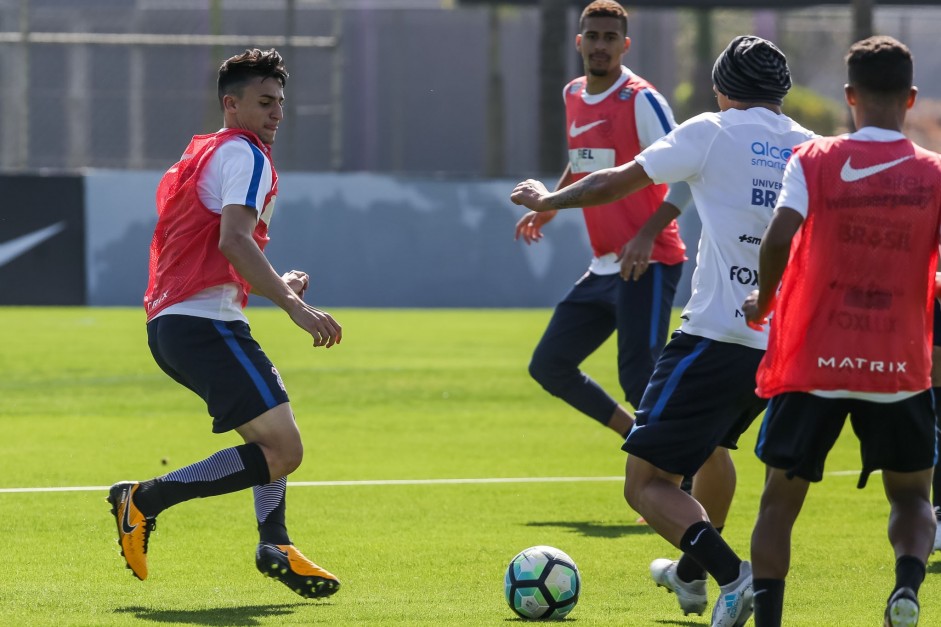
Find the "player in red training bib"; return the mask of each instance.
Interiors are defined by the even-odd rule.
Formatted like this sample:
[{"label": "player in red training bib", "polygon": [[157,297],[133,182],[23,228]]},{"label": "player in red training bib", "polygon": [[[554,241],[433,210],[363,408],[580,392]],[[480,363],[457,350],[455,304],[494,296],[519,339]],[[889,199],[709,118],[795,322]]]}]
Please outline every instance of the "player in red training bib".
[{"label": "player in red training bib", "polygon": [[[580,369],[581,363],[616,332],[618,377],[625,398],[635,409],[638,405],[656,360],[666,341],[676,287],[681,275],[685,252],[675,220],[657,237],[650,272],[637,283],[620,280],[618,258],[623,247],[665,199],[667,185],[654,185],[635,195],[604,206],[587,206],[582,210],[594,256],[587,271],[556,306],[548,326],[533,353],[528,372],[545,390],[624,437],[634,423],[631,413]],[[670,108],[653,86],[620,64],[629,47],[627,12],[613,0],[599,0],[588,5],[582,12],[576,46],[583,60],[585,75],[568,83],[564,90],[569,161],[557,186],[561,188],[594,172],[631,161],[637,154],[676,126]],[[555,217],[555,212],[528,212],[517,222],[515,234],[529,245],[543,238],[542,227]],[[689,201],[689,188],[684,182],[672,189],[666,202],[684,207]]]},{"label": "player in red training bib", "polygon": [[932,315],[941,218],[941,156],[912,144],[900,131],[915,98],[912,57],[907,47],[890,37],[876,36],[853,44],[847,56],[848,78],[845,94],[858,130],[850,135],[809,141],[797,148],[786,170],[782,192],[760,248],[759,287],[742,306],[750,324],[764,325],[773,309],[768,350],[757,371],[757,393],[770,399],[755,451],[769,470],[751,543],[757,627],[777,627],[782,624],[784,584],[789,569],[791,531],[811,483],[822,480],[824,463],[848,416],[861,445],[862,469],[858,487],[863,488],[871,471],[879,470],[890,507],[888,534],[895,556],[895,583],[885,608],[884,623],[888,627],[916,626],[919,615],[918,593],[934,538],[935,522],[929,497],[936,452],[936,421],[930,389]]},{"label": "player in red training bib", "polygon": [[[270,149],[283,116],[284,88],[288,75],[279,52],[254,49],[226,60],[219,69],[217,90],[225,127],[216,133],[194,136],[181,158],[162,178],[157,191],[157,224],[151,245],[149,283],[144,300],[149,348],[160,369],[205,400],[216,433],[235,430],[245,442],[149,481],[121,481],[112,486],[107,497],[117,524],[118,541],[128,568],[142,581],[148,577],[147,555],[150,536],[159,513],[184,501],[252,488],[259,536],[255,557],[256,567],[267,576],[274,577],[305,598],[331,595],[340,588],[336,577],[307,559],[294,545],[287,533],[285,515],[286,476],[300,465],[304,450],[284,383],[274,366],[253,338],[243,311],[250,290],[273,301],[313,340],[313,345],[329,347],[341,340],[341,327],[330,315],[302,301],[309,282],[307,273],[293,270],[279,277],[264,255],[278,184]],[[213,555],[221,546],[212,546],[199,559],[206,562],[206,577],[212,580]]]}]

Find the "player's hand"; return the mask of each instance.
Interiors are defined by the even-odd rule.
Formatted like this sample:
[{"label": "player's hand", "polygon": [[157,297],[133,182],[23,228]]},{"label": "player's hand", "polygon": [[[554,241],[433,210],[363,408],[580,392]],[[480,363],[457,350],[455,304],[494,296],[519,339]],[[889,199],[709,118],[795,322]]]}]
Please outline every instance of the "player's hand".
[{"label": "player's hand", "polygon": [[638,281],[647,269],[648,269],[654,245],[654,240],[638,235],[625,244],[622,249],[618,258],[620,262],[620,274],[623,280],[627,281],[631,280]]},{"label": "player's hand", "polygon": [[323,346],[327,348],[339,343],[342,338],[342,327],[330,314],[307,304],[302,303],[302,307],[296,309],[290,313],[292,320],[300,327],[309,333],[313,339],[313,347]]},{"label": "player's hand", "polygon": [[746,298],[742,306],[742,311],[745,317],[747,326],[757,331],[764,331],[764,325],[768,324],[768,313],[770,313],[770,308],[766,311],[761,311],[759,304],[759,291],[754,289]]},{"label": "player's hand", "polygon": [[527,245],[535,243],[543,238],[542,227],[554,218],[557,212],[554,209],[549,211],[541,212],[531,211],[527,213],[517,222],[515,230],[515,240],[522,238]]},{"label": "player's hand", "polygon": [[528,179],[517,184],[510,196],[511,201],[515,204],[522,205],[531,210],[538,211],[541,207],[543,198],[549,193],[544,184],[539,181],[532,179]]},{"label": "player's hand", "polygon": [[309,276],[304,272],[296,270],[292,270],[282,275],[282,278],[289,287],[298,297],[303,298],[306,291],[309,285]]}]

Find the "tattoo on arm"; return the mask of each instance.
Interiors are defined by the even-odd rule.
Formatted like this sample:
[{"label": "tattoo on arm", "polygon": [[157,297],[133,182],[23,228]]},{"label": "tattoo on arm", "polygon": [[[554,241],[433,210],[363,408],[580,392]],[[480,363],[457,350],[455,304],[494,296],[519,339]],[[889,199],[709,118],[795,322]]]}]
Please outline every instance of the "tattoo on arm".
[{"label": "tattoo on arm", "polygon": [[581,207],[585,204],[598,204],[593,202],[585,203],[587,197],[600,186],[601,181],[596,177],[589,175],[589,176],[565,188],[554,193],[549,199],[549,203],[552,207],[557,209]]}]

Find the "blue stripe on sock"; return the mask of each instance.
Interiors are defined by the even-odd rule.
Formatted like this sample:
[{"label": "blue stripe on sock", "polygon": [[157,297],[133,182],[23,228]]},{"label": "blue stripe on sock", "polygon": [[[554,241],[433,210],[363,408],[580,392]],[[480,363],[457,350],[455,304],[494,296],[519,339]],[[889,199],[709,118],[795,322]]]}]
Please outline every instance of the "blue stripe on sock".
[{"label": "blue stripe on sock", "polygon": [[216,320],[212,322],[232,352],[245,370],[261,395],[265,403],[269,409],[275,407],[276,403],[274,397],[265,382],[261,375],[254,366],[238,342],[231,330],[226,327],[224,322]]},{"label": "blue stripe on sock", "polygon": [[650,265],[653,272],[652,306],[651,311],[651,322],[649,332],[649,347],[652,349],[663,348],[658,346],[661,309],[662,289],[662,269],[659,263]]},{"label": "blue stripe on sock", "polygon": [[660,103],[656,98],[653,93],[648,90],[644,90],[643,93],[657,115],[660,122],[663,128],[664,134],[669,133],[672,129],[665,113]]},{"label": "blue stripe on sock", "polygon": [[685,371],[712,342],[711,340],[703,338],[696,346],[690,354],[680,360],[668,379],[660,396],[650,413],[648,422],[653,422],[659,419],[660,415],[679,383]]}]

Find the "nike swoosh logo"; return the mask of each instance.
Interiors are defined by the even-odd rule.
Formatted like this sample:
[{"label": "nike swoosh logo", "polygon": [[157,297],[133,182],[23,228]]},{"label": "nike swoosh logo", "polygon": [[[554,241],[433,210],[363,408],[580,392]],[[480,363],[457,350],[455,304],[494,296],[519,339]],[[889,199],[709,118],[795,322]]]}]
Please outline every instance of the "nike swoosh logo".
[{"label": "nike swoosh logo", "polygon": [[130,502],[131,496],[129,488],[124,499],[124,511],[122,519],[122,529],[123,533],[128,534],[132,533],[136,529],[138,525],[130,525],[130,521],[129,516],[131,503]]},{"label": "nike swoosh logo", "polygon": [[844,182],[851,183],[886,170],[912,158],[915,155],[909,155],[892,161],[858,169],[851,166],[851,157],[848,157],[840,173],[841,178]]},{"label": "nike swoosh logo", "polygon": [[580,127],[576,125],[574,121],[572,123],[569,130],[570,137],[574,138],[597,126],[608,121],[603,119],[592,122]]},{"label": "nike swoosh logo", "polygon": [[66,226],[66,222],[62,221],[34,232],[12,239],[0,244],[0,268],[47,240],[64,230]]},{"label": "nike swoosh logo", "polygon": [[692,546],[696,544],[700,538],[703,533],[705,532],[705,529],[702,529],[693,540],[690,541],[690,546]]}]

